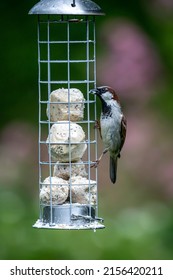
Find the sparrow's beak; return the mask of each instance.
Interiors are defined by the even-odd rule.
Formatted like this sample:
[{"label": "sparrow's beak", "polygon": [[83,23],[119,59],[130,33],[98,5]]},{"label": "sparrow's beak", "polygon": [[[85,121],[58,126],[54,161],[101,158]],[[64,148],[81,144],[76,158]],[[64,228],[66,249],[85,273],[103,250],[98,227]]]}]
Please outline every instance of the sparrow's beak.
[{"label": "sparrow's beak", "polygon": [[90,94],[94,94],[98,95],[99,93],[99,91],[96,87],[95,89],[91,89],[89,92]]}]

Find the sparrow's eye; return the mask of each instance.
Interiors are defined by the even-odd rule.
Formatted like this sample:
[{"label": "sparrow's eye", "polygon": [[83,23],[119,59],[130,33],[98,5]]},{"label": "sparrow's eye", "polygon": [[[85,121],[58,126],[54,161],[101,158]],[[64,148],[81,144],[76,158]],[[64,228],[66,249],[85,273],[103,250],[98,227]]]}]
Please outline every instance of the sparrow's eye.
[{"label": "sparrow's eye", "polygon": [[101,93],[103,93],[107,92],[107,88],[102,88],[101,91]]}]

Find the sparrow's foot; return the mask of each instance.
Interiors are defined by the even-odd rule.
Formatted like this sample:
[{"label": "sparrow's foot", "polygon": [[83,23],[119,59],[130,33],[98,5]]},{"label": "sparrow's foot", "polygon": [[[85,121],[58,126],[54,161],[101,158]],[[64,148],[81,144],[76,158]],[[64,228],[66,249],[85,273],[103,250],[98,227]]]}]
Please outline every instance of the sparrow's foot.
[{"label": "sparrow's foot", "polygon": [[97,129],[99,132],[101,138],[102,138],[101,134],[101,130],[100,121],[99,120],[95,120],[94,129]]},{"label": "sparrow's foot", "polygon": [[97,160],[92,164],[91,165],[90,167],[93,168],[93,167],[96,168],[98,167],[100,160],[99,159]]},{"label": "sparrow's foot", "polygon": [[94,129],[99,129],[100,131],[100,121],[99,120],[95,120]]},{"label": "sparrow's foot", "polygon": [[92,164],[91,165],[91,169],[92,167],[97,168],[104,154],[107,153],[108,149],[107,147],[105,150],[104,148],[104,150],[99,158]]}]

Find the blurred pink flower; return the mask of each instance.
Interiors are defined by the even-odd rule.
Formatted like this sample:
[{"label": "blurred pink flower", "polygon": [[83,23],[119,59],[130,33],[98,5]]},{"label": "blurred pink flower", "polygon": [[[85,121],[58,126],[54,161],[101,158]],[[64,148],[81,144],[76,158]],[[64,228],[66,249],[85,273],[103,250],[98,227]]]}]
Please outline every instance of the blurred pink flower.
[{"label": "blurred pink flower", "polygon": [[136,178],[143,185],[150,186],[158,190],[167,197],[173,197],[173,166],[172,143],[172,135],[170,135],[169,127],[165,123],[158,119],[152,114],[148,111],[147,115],[142,114],[137,116],[128,116],[128,136],[123,152],[125,156],[125,164],[127,165],[128,169]]},{"label": "blurred pink flower", "polygon": [[[32,178],[34,178],[34,172],[32,175],[30,174],[33,170],[31,166],[35,169],[37,149],[37,141],[33,140],[37,137],[32,126],[26,123],[18,122],[12,122],[3,129],[0,134],[0,185],[5,187],[10,186],[24,185],[25,186],[32,182]],[[28,166],[32,161],[32,165],[28,167]]]},{"label": "blurred pink flower", "polygon": [[7,151],[10,156],[11,159],[14,158],[16,163],[24,159],[30,155],[33,148],[33,128],[29,125],[25,123],[17,122],[13,122],[6,126],[1,133],[0,138],[0,143]]},{"label": "blurred pink flower", "polygon": [[152,0],[152,3],[155,4],[153,5],[161,8],[165,8],[165,9],[170,11],[170,9],[171,9],[173,13],[173,1],[171,0]]},{"label": "blurred pink flower", "polygon": [[159,80],[161,73],[161,64],[155,48],[150,40],[144,32],[140,28],[140,27],[131,22],[121,19],[123,20],[111,20],[105,24],[101,31],[101,40],[106,47],[105,56],[100,57],[98,65],[98,79],[100,84],[106,84],[111,86],[117,90],[122,95],[126,98],[134,98],[134,99],[142,102],[152,94],[152,89]]}]

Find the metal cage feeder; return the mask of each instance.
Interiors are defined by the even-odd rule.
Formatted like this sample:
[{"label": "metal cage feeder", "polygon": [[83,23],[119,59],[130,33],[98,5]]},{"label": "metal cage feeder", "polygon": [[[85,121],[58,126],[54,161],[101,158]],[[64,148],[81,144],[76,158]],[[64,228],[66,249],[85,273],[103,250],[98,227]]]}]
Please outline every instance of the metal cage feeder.
[{"label": "metal cage feeder", "polygon": [[89,90],[96,86],[96,46],[95,23],[95,16],[99,15],[103,15],[101,8],[93,2],[89,0],[40,0],[28,13],[38,15],[38,80],[39,102],[39,194],[40,216],[33,227],[37,228],[60,229],[100,229],[104,228],[103,219],[98,217],[98,208],[97,169],[91,170],[92,160],[97,158],[97,130],[93,129],[96,117],[96,97],[89,95]]}]

